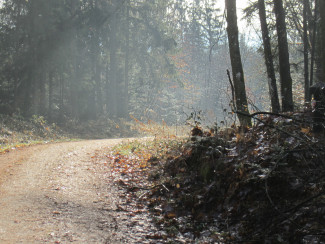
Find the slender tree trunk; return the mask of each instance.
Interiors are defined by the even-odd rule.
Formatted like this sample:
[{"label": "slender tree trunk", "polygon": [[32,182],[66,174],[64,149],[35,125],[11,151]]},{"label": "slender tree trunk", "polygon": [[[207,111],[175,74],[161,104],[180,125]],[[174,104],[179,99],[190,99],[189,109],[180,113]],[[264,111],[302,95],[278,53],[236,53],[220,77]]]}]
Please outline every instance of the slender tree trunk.
[{"label": "slender tree trunk", "polygon": [[[102,87],[102,83],[101,76],[102,70],[100,60],[101,51],[100,46],[101,41],[100,40],[100,34],[99,30],[94,30],[93,41],[93,52],[94,58],[93,62],[94,68],[94,77],[95,83],[96,89],[95,87],[96,95],[96,116],[97,116],[103,112],[103,108]],[[97,0],[94,4],[96,10],[100,8],[99,4],[98,6],[98,2]],[[99,24],[99,19],[96,19],[96,24]]]},{"label": "slender tree trunk", "polygon": [[[113,117],[117,117],[118,115],[118,106],[119,94],[120,96],[118,89],[118,72],[117,51],[118,47],[117,32],[117,26],[118,22],[117,21],[118,15],[117,11],[116,11],[112,13],[112,15],[110,27],[110,36],[109,34],[110,40],[109,46],[110,48],[110,78],[109,76],[110,82],[110,89],[109,87],[110,92],[109,107],[110,113]],[[112,2],[112,9],[114,9],[117,4],[116,0]]]},{"label": "slender tree trunk", "polygon": [[28,44],[27,44],[30,52],[30,56],[28,65],[28,69],[24,86],[21,88],[23,88],[24,96],[24,102],[22,106],[23,110],[22,112],[24,116],[31,116],[33,112],[34,107],[32,94],[34,93],[36,76],[37,63],[36,50],[36,19],[35,21],[36,15],[36,1],[32,1],[28,4],[30,4],[29,9],[29,22],[27,31],[28,31],[29,36],[28,40]]},{"label": "slender tree trunk", "polygon": [[323,82],[325,78],[325,1],[323,0],[321,0],[320,3],[320,16],[321,20],[320,24],[321,28],[321,52],[322,50],[321,58],[322,76],[322,78]]},{"label": "slender tree trunk", "polygon": [[49,81],[48,87],[49,85],[49,95],[48,100],[49,98],[48,105],[48,116],[50,121],[54,120],[53,119],[53,100],[54,84],[54,73],[52,70],[49,72],[48,83]]},{"label": "slender tree trunk", "polygon": [[278,40],[279,57],[281,90],[282,108],[283,112],[293,111],[294,107],[293,103],[292,86],[292,81],[290,68],[289,57],[289,51],[288,47],[287,34],[285,18],[285,14],[282,0],[274,0],[274,12],[276,16],[276,25]]},{"label": "slender tree trunk", "polygon": [[[227,28],[229,47],[233,77],[235,96],[236,101],[235,102],[237,111],[240,112],[249,114],[248,104],[246,94],[245,84],[244,79],[244,75],[241,58],[238,36],[239,36],[238,31],[237,19],[236,6],[236,0],[225,0],[225,4],[227,12],[227,24],[228,24]],[[241,115],[243,114],[238,114],[239,121],[242,126],[251,126],[251,118],[247,116]]]},{"label": "slender tree trunk", "polygon": [[[78,66],[78,57],[76,56],[74,57],[73,58],[73,67],[71,81],[70,96],[71,110],[70,112],[73,118],[78,120],[80,115],[78,92],[78,83],[80,78],[79,75],[80,70]],[[76,42],[72,42],[76,45],[77,46]]]},{"label": "slender tree trunk", "polygon": [[22,110],[23,108],[22,114],[27,117],[30,116],[31,116],[32,104],[32,98],[31,94],[33,89],[33,85],[32,80],[34,80],[33,70],[29,70],[28,73],[26,80],[24,82],[24,86],[22,87],[24,92],[24,100],[22,106]]},{"label": "slender tree trunk", "polygon": [[114,14],[112,21],[112,26],[110,32],[110,102],[109,106],[110,106],[111,115],[115,117],[117,116],[117,106],[118,92],[117,87],[118,89],[117,82],[117,74],[118,70],[117,59],[117,52],[116,54],[117,49],[116,28],[116,23],[117,25],[116,18],[116,14]]},{"label": "slender tree trunk", "polygon": [[[70,98],[69,96],[70,104],[70,111],[69,111],[71,115],[75,120],[79,120],[80,116],[81,107],[80,104],[78,92],[78,87],[80,83],[81,78],[80,75],[81,72],[80,67],[80,53],[82,53],[82,51],[80,45],[80,36],[78,35],[78,31],[76,28],[72,28],[69,34],[70,35],[71,35],[72,40],[70,44],[70,47],[74,55],[72,58],[72,65],[73,69],[71,71],[72,73],[70,83],[71,81],[70,94]],[[74,11],[78,11],[79,7],[78,5],[78,1],[70,1],[70,8]]]},{"label": "slender tree trunk", "polygon": [[105,113],[109,114],[111,112],[109,107],[110,103],[110,81],[109,72],[110,74],[109,69],[109,65],[108,60],[105,65]]},{"label": "slender tree trunk", "polygon": [[59,122],[62,123],[64,122],[64,91],[65,93],[64,83],[63,68],[61,68],[61,71],[59,75],[59,82],[60,94],[59,105],[60,103],[59,111],[60,115],[59,113]]},{"label": "slender tree trunk", "polygon": [[97,57],[94,69],[95,69],[94,72],[96,87],[96,96],[97,100],[96,113],[96,117],[98,114],[102,114],[103,110],[102,90],[101,79],[101,67],[99,62],[98,57]]},{"label": "slender tree trunk", "polygon": [[303,32],[304,52],[304,69],[305,89],[305,103],[310,102],[311,100],[310,95],[310,91],[309,72],[309,51],[308,30],[307,11],[308,10],[309,0],[304,0],[303,15]]},{"label": "slender tree trunk", "polygon": [[40,72],[39,91],[40,89],[39,106],[39,112],[41,115],[45,115],[46,113],[46,79],[46,74],[45,72],[46,68],[44,66],[46,65],[43,65],[42,70]]},{"label": "slender tree trunk", "polygon": [[258,4],[259,14],[263,40],[264,52],[265,62],[267,70],[268,78],[269,93],[271,101],[272,112],[278,113],[280,110],[280,104],[278,95],[278,91],[276,81],[276,77],[275,75],[273,59],[271,45],[266,17],[265,2],[264,0],[258,0]]},{"label": "slender tree trunk", "polygon": [[125,61],[124,80],[124,100],[123,117],[127,118],[128,116],[129,93],[129,67],[130,47],[130,12],[130,0],[127,0],[125,4],[126,4],[126,13],[125,40],[126,38],[125,45]]},{"label": "slender tree trunk", "polygon": [[314,68],[315,58],[316,42],[317,28],[317,24],[318,10],[317,12],[318,6],[318,0],[315,0],[315,7],[314,11],[313,26],[312,35],[311,52],[311,57],[310,74],[310,86],[314,85],[313,84],[314,76]]}]

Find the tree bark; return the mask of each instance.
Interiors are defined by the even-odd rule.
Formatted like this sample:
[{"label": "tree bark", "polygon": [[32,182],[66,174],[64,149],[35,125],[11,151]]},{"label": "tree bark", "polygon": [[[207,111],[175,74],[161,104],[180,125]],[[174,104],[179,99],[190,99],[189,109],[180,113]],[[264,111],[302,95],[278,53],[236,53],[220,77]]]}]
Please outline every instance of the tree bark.
[{"label": "tree bark", "polygon": [[258,0],[258,5],[260,21],[263,41],[264,51],[265,62],[267,70],[268,79],[269,93],[271,101],[272,112],[277,113],[280,111],[280,104],[278,95],[278,91],[276,81],[276,77],[275,75],[273,59],[271,45],[266,17],[265,2],[264,0]]},{"label": "tree bark", "polygon": [[46,68],[44,66],[46,65],[43,65],[42,70],[40,72],[39,89],[40,94],[39,99],[39,109],[38,113],[44,116],[46,113],[46,74],[45,72]]},{"label": "tree bark", "polygon": [[113,117],[117,117],[117,101],[118,97],[117,90],[118,89],[117,78],[118,67],[117,62],[117,39],[116,35],[117,31],[117,15],[115,12],[112,17],[111,27],[110,32],[110,90],[109,94],[110,100],[109,98],[110,104],[108,105],[109,107],[110,113]]},{"label": "tree bark", "polygon": [[29,57],[28,69],[26,77],[23,88],[24,96],[24,102],[22,106],[22,114],[27,117],[32,116],[34,107],[33,100],[33,93],[35,93],[35,80],[37,79],[36,75],[38,67],[37,68],[36,35],[36,14],[37,16],[36,5],[37,5],[35,1],[31,1],[29,8],[29,17],[28,21],[29,21],[27,30],[29,35],[28,44],[30,59]]},{"label": "tree bark", "polygon": [[312,30],[311,53],[311,57],[310,74],[310,86],[312,86],[314,82],[313,83],[314,77],[314,70],[315,58],[316,42],[317,28],[317,24],[318,10],[317,12],[318,6],[318,0],[315,0],[315,5],[313,21],[312,20],[313,26]]},{"label": "tree bark", "polygon": [[307,12],[309,3],[309,0],[304,0],[303,15],[303,33],[304,53],[304,70],[305,90],[305,101],[306,103],[311,101],[310,95],[310,91],[309,72],[309,51],[308,28]]},{"label": "tree bark", "polygon": [[123,113],[123,117],[127,118],[128,116],[129,95],[129,68],[130,48],[130,0],[128,0],[125,2],[126,6],[126,13],[125,32],[125,60],[124,79],[124,105],[122,115]]},{"label": "tree bark", "polygon": [[[225,4],[227,13],[227,24],[228,24],[227,28],[229,47],[230,56],[232,69],[234,86],[235,94],[235,99],[236,111],[244,113],[249,114],[248,104],[247,100],[246,93],[243,68],[241,58],[240,48],[239,47],[237,18],[236,7],[236,0],[225,0]],[[251,126],[251,118],[242,114],[237,114],[241,125],[244,126]]]},{"label": "tree bark", "polygon": [[50,121],[54,120],[53,119],[53,104],[54,98],[53,100],[54,86],[54,72],[51,70],[50,69],[48,76],[49,97],[47,98],[49,99],[48,104],[48,116]]},{"label": "tree bark", "polygon": [[278,39],[279,61],[280,77],[281,89],[282,111],[284,112],[293,111],[294,107],[293,103],[292,86],[292,81],[290,68],[289,57],[289,53],[287,37],[287,32],[285,18],[285,13],[282,0],[274,0],[274,12],[276,16],[276,26]]},{"label": "tree bark", "polygon": [[319,1],[320,5],[320,16],[321,20],[320,24],[321,32],[321,52],[322,50],[321,59],[322,75],[322,79],[324,82],[325,74],[325,2],[324,0],[320,0],[322,1]]}]

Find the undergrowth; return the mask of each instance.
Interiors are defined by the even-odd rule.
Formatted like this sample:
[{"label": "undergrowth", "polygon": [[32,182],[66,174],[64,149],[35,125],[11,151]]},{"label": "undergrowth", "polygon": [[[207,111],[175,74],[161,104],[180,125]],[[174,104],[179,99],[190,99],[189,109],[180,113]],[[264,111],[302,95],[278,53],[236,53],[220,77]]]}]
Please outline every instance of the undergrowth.
[{"label": "undergrowth", "polygon": [[185,141],[164,140],[138,141],[116,147],[112,153],[107,156],[110,165],[119,176],[117,184],[128,192],[132,192],[133,200],[147,205],[152,213],[154,223],[160,231],[154,235],[147,237],[166,243],[184,242],[191,243],[324,243],[325,230],[325,197],[324,187],[325,165],[325,144],[324,135],[311,133],[310,122],[301,113],[282,117],[272,116],[261,116],[253,127],[248,129],[232,128],[215,132],[211,131],[205,132],[197,124],[193,129],[191,138]]},{"label": "undergrowth", "polygon": [[0,114],[0,152],[3,153],[8,151],[13,148],[25,147],[29,145],[46,143],[56,141],[62,141],[86,139],[97,139],[120,138],[151,136],[157,138],[172,139],[184,134],[185,127],[181,126],[169,126],[163,121],[159,123],[149,120],[145,123],[131,116],[132,120],[120,119],[113,120],[104,115],[94,120],[90,120],[86,122],[79,122],[75,120],[66,121],[64,125],[59,126],[54,123],[48,123],[44,117],[35,115],[28,119],[22,117],[17,115],[9,116]]},{"label": "undergrowth", "polygon": [[188,126],[180,125],[167,125],[166,121],[161,121],[161,123],[148,119],[147,122],[143,122],[131,115],[130,117],[132,118],[133,122],[131,126],[131,129],[137,131],[139,135],[146,136],[151,136],[155,138],[170,139],[175,139],[175,138],[189,135],[188,130],[189,132],[189,128]]},{"label": "undergrowth", "polygon": [[7,152],[14,148],[18,148],[36,144],[40,144],[45,143],[56,141],[64,141],[71,140],[71,135],[63,131],[55,124],[50,124],[41,116],[33,116],[31,119],[27,120],[19,116],[15,116],[0,115],[0,153]]}]

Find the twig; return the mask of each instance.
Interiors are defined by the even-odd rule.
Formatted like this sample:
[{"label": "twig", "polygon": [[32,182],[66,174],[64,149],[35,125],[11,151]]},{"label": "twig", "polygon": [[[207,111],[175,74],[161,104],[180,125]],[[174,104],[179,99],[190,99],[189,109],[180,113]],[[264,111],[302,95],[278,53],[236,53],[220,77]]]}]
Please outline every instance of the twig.
[{"label": "twig", "polygon": [[293,119],[292,120],[297,122],[304,123],[305,121],[295,118],[292,116],[287,115],[283,114],[270,112],[262,111],[257,112],[250,114],[238,111],[233,111],[236,113],[253,118],[254,117],[258,115],[269,115],[281,117],[289,119]]},{"label": "twig", "polygon": [[227,68],[227,74],[229,81],[229,82],[231,86],[232,95],[233,109],[234,107],[236,111],[235,95],[235,92],[234,85],[231,79],[230,72]]},{"label": "twig", "polygon": [[164,184],[161,184],[169,193],[170,191]]},{"label": "twig", "polygon": [[[128,189],[130,191],[139,190],[143,190],[147,191],[152,190],[160,186],[160,185],[154,185],[154,186],[146,188],[144,187],[133,186]],[[162,185],[164,184],[160,184]]]},{"label": "twig", "polygon": [[286,215],[281,211],[280,211],[276,205],[274,203],[270,195],[269,196],[268,185],[268,179],[274,170],[275,170],[279,163],[281,159],[286,158],[284,157],[288,156],[288,153],[285,154],[285,155],[279,158],[276,162],[274,166],[268,174],[266,175],[265,180],[265,192],[267,197],[269,201],[276,211],[282,215]]},{"label": "twig", "polygon": [[322,191],[315,195],[310,197],[297,205],[285,211],[286,212],[290,212],[295,211],[300,208],[307,203],[325,194],[325,190]]}]

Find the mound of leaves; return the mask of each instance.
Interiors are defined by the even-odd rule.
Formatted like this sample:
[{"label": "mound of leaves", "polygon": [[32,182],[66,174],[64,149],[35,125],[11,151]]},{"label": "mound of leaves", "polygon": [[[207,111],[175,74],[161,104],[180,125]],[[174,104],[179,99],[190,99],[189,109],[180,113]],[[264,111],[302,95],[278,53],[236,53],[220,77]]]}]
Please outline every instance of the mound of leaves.
[{"label": "mound of leaves", "polygon": [[121,223],[125,222],[125,227],[123,224],[118,228],[123,232],[123,236],[131,243],[151,243],[160,240],[165,242],[171,240],[169,234],[163,229],[158,230],[151,219],[156,217],[150,215],[150,198],[147,197],[156,189],[164,188],[163,184],[158,183],[157,186],[155,181],[148,180],[149,175],[156,175],[155,178],[159,178],[162,168],[161,162],[158,159],[164,158],[166,154],[178,151],[182,142],[179,140],[149,139],[143,139],[123,143],[111,149],[101,160],[104,165],[108,167],[109,172],[107,180],[114,183],[118,190],[119,201],[116,205],[116,216]]},{"label": "mound of leaves", "polygon": [[324,188],[325,178],[325,144],[324,135],[315,135],[310,132],[309,122],[304,120],[302,115],[297,114],[283,117],[270,116],[257,118],[257,123],[253,128],[245,129],[228,129],[219,133],[205,133],[198,127],[194,128],[192,138],[184,145],[180,154],[170,154],[164,166],[163,173],[154,174],[149,178],[156,187],[149,191],[146,198],[156,219],[157,226],[177,238],[189,238],[199,243],[230,242],[259,243],[325,243],[325,192]]}]

